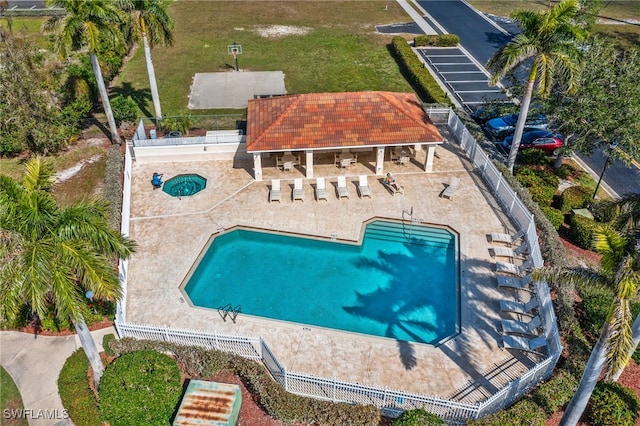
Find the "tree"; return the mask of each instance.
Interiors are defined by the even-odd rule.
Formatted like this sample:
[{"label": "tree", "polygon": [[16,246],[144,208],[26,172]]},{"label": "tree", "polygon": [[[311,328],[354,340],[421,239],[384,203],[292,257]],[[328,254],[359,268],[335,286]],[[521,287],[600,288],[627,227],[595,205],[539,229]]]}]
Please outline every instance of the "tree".
[{"label": "tree", "polygon": [[[621,199],[613,202],[609,201],[601,202],[598,207],[599,213],[607,218],[612,218],[613,226],[624,238],[627,243],[625,250],[633,259],[632,267],[636,272],[640,273],[640,194],[629,194]],[[610,370],[606,376],[616,382],[640,343],[640,315],[638,315],[631,327],[632,341],[626,355],[622,352],[614,365]],[[607,248],[606,241],[600,244]]]},{"label": "tree", "polygon": [[590,156],[595,149],[606,148],[614,142],[619,148],[611,151],[611,155],[627,162],[632,159],[640,160],[640,94],[637,89],[637,80],[640,73],[640,49],[633,49],[623,52],[617,51],[613,44],[602,39],[594,38],[585,46],[584,59],[585,64],[579,79],[579,83],[573,96],[566,96],[561,88],[554,91],[545,104],[545,112],[566,136],[565,140],[569,142],[567,149],[581,152]]},{"label": "tree", "polygon": [[44,318],[48,307],[53,306],[57,317],[62,320],[72,319],[94,372],[94,382],[97,388],[104,368],[95,344],[83,318],[83,308],[86,291],[90,291],[100,300],[118,300],[122,295],[116,264],[117,258],[128,258],[135,250],[135,243],[109,227],[105,213],[106,201],[83,201],[64,208],[58,207],[51,193],[53,166],[36,157],[27,163],[21,183],[0,174],[0,266],[0,296],[2,303],[0,310],[3,319],[14,318],[25,304]]},{"label": "tree", "polygon": [[576,0],[562,0],[561,2],[545,11],[540,13],[529,11],[517,11],[511,17],[522,27],[522,33],[513,38],[510,42],[500,48],[486,66],[492,71],[491,84],[495,85],[509,72],[524,63],[531,62],[527,83],[523,98],[507,165],[512,174],[532,96],[537,84],[538,94],[543,98],[549,95],[557,76],[566,83],[569,93],[575,90],[582,62],[582,54],[576,43],[584,38],[584,31],[572,22],[579,12]]},{"label": "tree", "polygon": [[46,31],[57,33],[57,37],[54,41],[55,50],[63,57],[67,56],[69,49],[76,51],[87,48],[105,113],[107,117],[113,143],[121,144],[116,123],[111,108],[107,91],[98,59],[98,54],[101,41],[105,40],[113,46],[121,45],[123,40],[121,29],[123,21],[122,11],[112,1],[104,0],[47,0],[47,6],[62,8],[66,10],[68,14],[50,17],[44,27]]},{"label": "tree", "polygon": [[169,3],[165,0],[119,0],[122,8],[132,16],[132,23],[130,37],[143,43],[145,57],[156,120],[162,120],[161,106],[157,86],[154,67],[151,56],[151,50],[156,44],[161,43],[166,46],[173,45],[173,22],[169,16],[167,8]]},{"label": "tree", "polygon": [[576,284],[607,286],[615,289],[614,300],[606,322],[587,362],[577,390],[566,409],[560,425],[575,425],[579,420],[604,368],[606,372],[605,380],[615,380],[627,364],[640,338],[640,321],[638,317],[633,324],[629,307],[631,301],[637,294],[640,287],[640,266],[638,246],[638,225],[640,221],[640,196],[634,195],[602,207],[600,213],[613,218],[612,225],[602,227],[595,233],[594,248],[603,255],[599,270],[587,269],[543,269],[534,271],[533,277],[557,283],[566,282]]},{"label": "tree", "polygon": [[41,53],[24,39],[0,27],[0,82],[0,151],[0,155],[15,155],[27,150],[44,155],[58,151],[66,147],[71,139],[79,133],[76,127],[65,121],[57,94],[51,91],[51,86],[56,84],[52,77],[53,72]]}]

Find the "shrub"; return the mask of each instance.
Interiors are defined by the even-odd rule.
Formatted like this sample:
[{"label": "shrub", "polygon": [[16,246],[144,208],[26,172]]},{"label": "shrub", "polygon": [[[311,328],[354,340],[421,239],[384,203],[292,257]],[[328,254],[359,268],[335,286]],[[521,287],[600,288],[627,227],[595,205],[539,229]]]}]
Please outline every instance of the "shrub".
[{"label": "shrub", "polygon": [[559,210],[552,207],[544,205],[540,207],[542,211],[549,220],[555,229],[558,231],[564,222],[564,214]]},{"label": "shrub", "polygon": [[459,37],[454,34],[441,34],[437,35],[421,35],[414,38],[414,47],[423,46],[450,47],[453,47],[459,45]]},{"label": "shrub", "polygon": [[393,426],[421,426],[442,425],[446,425],[447,423],[439,417],[422,409],[416,409],[414,410],[408,410],[403,413],[393,422]]},{"label": "shrub", "polygon": [[163,132],[179,131],[183,133],[183,135],[188,135],[193,119],[188,116],[181,116],[179,117],[167,117],[158,122],[158,126]]},{"label": "shrub", "polygon": [[84,351],[81,347],[77,350],[66,360],[58,378],[58,390],[62,403],[74,424],[78,426],[100,426],[99,416],[97,404],[95,397],[89,386],[87,371],[88,373],[89,363]]},{"label": "shrub", "polygon": [[115,356],[115,352],[112,350],[110,346],[112,341],[116,340],[116,336],[112,333],[110,333],[103,336],[103,340],[102,345],[106,354],[107,355],[111,357]]},{"label": "shrub", "polygon": [[580,247],[588,250],[592,250],[592,245],[594,233],[597,228],[597,223],[592,219],[578,215],[574,215],[571,221],[569,232],[569,236],[574,243]]},{"label": "shrub", "polygon": [[273,380],[264,367],[256,362],[239,357],[234,357],[232,361],[233,368],[252,392],[256,395],[266,412],[271,416],[283,421],[292,423],[299,422],[327,425],[340,425],[351,424],[377,426],[380,421],[380,412],[374,405],[354,405],[343,403],[333,403],[295,395],[287,392]]},{"label": "shrub", "polygon": [[548,415],[552,414],[569,402],[576,391],[578,386],[578,381],[576,377],[564,370],[559,370],[557,374],[551,379],[537,388],[532,395],[532,400],[544,409]]},{"label": "shrub", "polygon": [[559,178],[546,170],[535,169],[527,167],[522,167],[517,170],[516,178],[523,186],[527,188],[530,195],[534,202],[545,205],[550,205],[557,190],[559,183]]},{"label": "shrub", "polygon": [[112,229],[120,230],[123,185],[122,180],[123,160],[120,145],[112,145],[109,149],[106,162],[105,171],[105,182],[103,192],[103,198],[108,201],[107,214],[107,219],[109,224]]},{"label": "shrub", "polygon": [[585,332],[590,335],[593,340],[597,339],[605,322],[608,318],[609,310],[614,299],[614,293],[612,289],[606,287],[586,286],[578,286],[578,291],[582,299],[582,309],[584,312],[582,328]]},{"label": "shrub", "polygon": [[111,105],[113,113],[115,119],[118,124],[125,122],[132,122],[136,121],[137,117],[137,104],[129,95],[126,99],[123,95],[119,95],[111,100]]},{"label": "shrub", "polygon": [[591,202],[591,191],[583,186],[579,185],[577,186],[572,186],[564,190],[558,199],[558,209],[563,212],[566,213],[574,209],[582,208]]},{"label": "shrub", "polygon": [[547,166],[551,165],[552,161],[550,157],[542,150],[538,149],[526,149],[518,151],[518,160],[520,164],[527,165]]},{"label": "shrub", "polygon": [[112,426],[125,425],[167,425],[176,407],[182,392],[179,369],[175,361],[166,355],[154,351],[146,350],[123,355],[108,366],[102,378],[99,392],[100,400],[100,417]]},{"label": "shrub", "polygon": [[565,163],[563,163],[559,168],[555,169],[554,173],[559,177],[562,179],[566,179],[571,176],[575,176],[576,172],[575,168],[569,164]]},{"label": "shrub", "polygon": [[614,382],[599,382],[596,386],[593,392],[588,413],[588,416],[594,426],[607,426],[611,425],[624,426],[634,426],[639,415],[640,411],[640,400],[633,391],[618,383]]},{"label": "shrub", "polygon": [[397,36],[392,38],[391,50],[401,70],[409,82],[414,88],[423,101],[430,103],[441,103],[449,105],[450,102],[447,96],[438,83],[417,56],[404,38]]},{"label": "shrub", "polygon": [[506,425],[513,426],[544,426],[546,420],[544,411],[540,407],[530,400],[521,400],[509,408],[489,415],[477,420],[468,421],[465,425],[482,426],[502,426]]}]

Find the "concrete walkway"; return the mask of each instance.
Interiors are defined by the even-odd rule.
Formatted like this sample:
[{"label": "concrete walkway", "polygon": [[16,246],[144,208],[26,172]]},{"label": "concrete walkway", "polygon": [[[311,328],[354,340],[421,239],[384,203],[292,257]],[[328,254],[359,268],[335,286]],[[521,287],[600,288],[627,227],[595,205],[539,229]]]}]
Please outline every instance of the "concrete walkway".
[{"label": "concrete walkway", "polygon": [[[0,363],[8,372],[15,382],[21,394],[25,410],[23,414],[28,420],[30,426],[62,426],[73,425],[62,405],[57,386],[58,377],[63,366],[68,357],[81,346],[77,335],[54,337],[29,334],[15,331],[2,331],[0,335]],[[99,351],[103,351],[102,344],[103,335],[111,333],[116,334],[113,326],[92,332]]]},{"label": "concrete walkway", "polygon": [[406,0],[396,0],[397,2],[405,11],[418,26],[423,30],[426,35],[434,35],[438,34],[422,17]]}]

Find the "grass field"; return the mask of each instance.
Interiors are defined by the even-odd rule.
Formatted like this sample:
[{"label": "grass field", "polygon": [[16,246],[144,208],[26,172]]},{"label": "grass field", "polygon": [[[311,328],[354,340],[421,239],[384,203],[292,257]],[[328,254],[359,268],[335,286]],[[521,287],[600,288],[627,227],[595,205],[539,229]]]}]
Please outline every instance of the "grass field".
[{"label": "grass field", "polygon": [[[190,1],[171,3],[170,12],[175,22],[174,47],[156,47],[152,53],[164,115],[213,113],[210,111],[188,111],[187,106],[191,83],[195,73],[229,71],[234,65],[233,57],[227,53],[227,46],[235,42],[242,45],[243,53],[238,59],[240,69],[255,71],[284,71],[287,93],[301,93],[374,90],[411,91],[386,48],[392,36],[375,33],[375,25],[408,22],[409,18],[395,1],[360,1],[356,2],[310,1],[263,2],[259,1],[221,2]],[[146,116],[152,116],[152,107],[142,49],[139,49],[124,69],[114,88],[114,92],[132,95]],[[277,32],[280,27],[280,35],[268,36],[265,32]]]},{"label": "grass field", "polygon": [[[2,367],[0,367],[0,409],[4,414],[5,410],[14,410],[23,408],[21,396],[13,380],[6,370]],[[0,425],[13,426],[25,426],[29,424],[26,419],[7,419],[3,414],[0,418]]]},{"label": "grass field", "polygon": [[[592,30],[596,33],[609,38],[623,48],[628,48],[640,45],[640,2],[636,0],[618,0],[614,1],[606,1],[598,16],[598,23]],[[471,5],[480,11],[494,15],[507,17],[513,12],[520,9],[539,11],[545,10],[549,4],[556,4],[557,0],[550,1],[546,0],[467,0]],[[626,23],[622,21],[631,21]]]}]

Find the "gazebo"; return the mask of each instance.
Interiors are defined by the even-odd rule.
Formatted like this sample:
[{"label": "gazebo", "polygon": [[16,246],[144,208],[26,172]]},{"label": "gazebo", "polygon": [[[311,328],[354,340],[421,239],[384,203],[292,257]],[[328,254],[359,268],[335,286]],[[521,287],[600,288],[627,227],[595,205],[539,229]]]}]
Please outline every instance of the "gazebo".
[{"label": "gazebo", "polygon": [[375,171],[377,175],[384,175],[383,165],[386,149],[395,149],[390,155],[402,155],[405,149],[426,149],[427,153],[424,168],[425,172],[432,172],[435,147],[445,141],[443,137],[429,118],[415,94],[390,92],[370,92],[314,93],[254,99],[248,101],[246,151],[253,156],[255,181],[262,180],[262,156],[283,154],[293,160],[300,158],[292,153],[304,153],[306,178],[314,178],[314,154],[334,152],[339,166],[341,162],[353,161],[349,154],[367,151],[376,151]]}]

